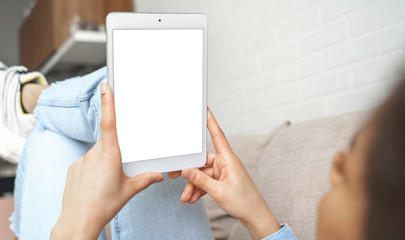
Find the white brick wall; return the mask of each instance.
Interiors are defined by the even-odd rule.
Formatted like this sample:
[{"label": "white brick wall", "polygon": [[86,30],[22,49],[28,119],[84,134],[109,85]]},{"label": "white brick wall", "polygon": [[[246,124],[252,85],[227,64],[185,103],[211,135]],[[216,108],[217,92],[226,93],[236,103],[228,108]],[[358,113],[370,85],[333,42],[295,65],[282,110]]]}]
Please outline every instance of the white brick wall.
[{"label": "white brick wall", "polygon": [[206,13],[209,23],[209,104],[225,132],[229,135],[269,132],[285,120],[299,122],[356,111],[370,109],[382,101],[387,95],[398,76],[395,71],[405,56],[405,0],[170,0],[135,0],[137,12],[191,12]]}]

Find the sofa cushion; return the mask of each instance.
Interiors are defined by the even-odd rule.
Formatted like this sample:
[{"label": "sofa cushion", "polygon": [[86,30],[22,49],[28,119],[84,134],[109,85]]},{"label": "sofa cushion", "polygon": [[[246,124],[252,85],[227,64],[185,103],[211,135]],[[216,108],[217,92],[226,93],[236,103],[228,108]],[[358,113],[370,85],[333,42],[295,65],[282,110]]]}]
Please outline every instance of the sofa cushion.
[{"label": "sofa cushion", "polygon": [[[281,125],[272,132],[274,133],[263,135],[239,136],[230,137],[228,140],[233,150],[241,160],[247,170],[249,174],[253,175],[256,169],[257,165],[257,161],[261,154],[264,148],[268,143],[274,134],[278,131],[288,126],[290,124],[287,122]],[[222,210],[210,196],[207,195],[203,197],[205,206],[207,213],[215,239],[227,239],[231,228],[237,220]],[[207,151],[215,152],[215,150],[211,140],[207,141]]]},{"label": "sofa cushion", "polygon": [[[330,188],[328,175],[333,157],[339,150],[347,146],[353,136],[363,122],[365,113],[354,113],[336,117],[312,121],[291,126],[277,132],[263,151],[257,163],[259,167],[252,177],[261,192],[280,223],[288,223],[295,233],[298,239],[315,239],[316,229],[317,204],[321,197]],[[238,221],[232,227],[229,239],[249,239],[249,234]]]}]

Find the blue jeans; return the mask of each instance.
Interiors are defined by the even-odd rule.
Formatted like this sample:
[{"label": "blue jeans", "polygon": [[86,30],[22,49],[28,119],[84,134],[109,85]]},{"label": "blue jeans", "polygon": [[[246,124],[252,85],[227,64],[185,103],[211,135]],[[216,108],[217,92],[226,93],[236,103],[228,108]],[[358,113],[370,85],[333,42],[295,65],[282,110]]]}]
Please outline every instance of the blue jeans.
[{"label": "blue jeans", "polygon": [[[56,222],[61,211],[62,199],[68,167],[91,148],[100,136],[100,83],[106,80],[106,69],[103,68],[86,76],[69,79],[53,85],[42,94],[34,113],[38,121],[28,138],[20,159],[15,184],[15,211],[12,216],[12,223],[11,228],[20,239],[49,239],[51,229]],[[203,203],[200,201],[193,205],[183,204],[178,200],[186,183],[184,179],[179,178],[175,180],[167,179],[163,182],[153,185],[130,200],[111,222],[112,239],[213,239]],[[100,234],[99,239],[105,239],[104,231]]]}]

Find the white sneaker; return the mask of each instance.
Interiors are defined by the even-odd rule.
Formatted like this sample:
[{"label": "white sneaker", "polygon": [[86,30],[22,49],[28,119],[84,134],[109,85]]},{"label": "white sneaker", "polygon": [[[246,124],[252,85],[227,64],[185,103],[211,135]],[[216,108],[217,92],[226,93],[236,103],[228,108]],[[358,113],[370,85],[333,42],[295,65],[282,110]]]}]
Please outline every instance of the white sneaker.
[{"label": "white sneaker", "polygon": [[[6,125],[2,105],[0,105],[0,157],[5,160],[12,163],[18,163],[19,157],[25,142],[25,139],[11,132]],[[7,68],[1,61],[0,64],[0,86],[2,86],[4,81],[5,72]],[[2,102],[2,98],[0,98],[0,102]]]},{"label": "white sneaker", "polygon": [[8,128],[14,133],[22,137],[26,138],[36,122],[35,118],[32,114],[24,112],[22,107],[21,98],[21,85],[29,82],[36,83],[44,85],[48,85],[48,84],[45,78],[41,73],[37,72],[28,72],[26,68],[22,66],[14,66],[8,68],[0,74],[0,91],[2,95],[1,97],[0,104],[2,105],[5,122]]},{"label": "white sneaker", "polygon": [[22,110],[20,89],[22,84],[30,82],[35,82],[40,84],[47,85],[47,82],[44,76],[38,72],[27,72],[26,68],[21,66],[8,68],[4,64],[0,62],[0,157],[12,163],[17,163],[25,142],[27,136],[33,127],[36,121],[32,114],[27,114]]}]

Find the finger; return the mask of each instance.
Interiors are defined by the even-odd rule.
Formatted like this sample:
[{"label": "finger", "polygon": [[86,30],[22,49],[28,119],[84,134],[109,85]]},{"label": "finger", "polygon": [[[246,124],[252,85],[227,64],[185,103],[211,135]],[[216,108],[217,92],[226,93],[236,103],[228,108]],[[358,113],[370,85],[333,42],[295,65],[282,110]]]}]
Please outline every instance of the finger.
[{"label": "finger", "polygon": [[185,187],[181,196],[180,199],[181,202],[185,202],[184,203],[189,201],[193,193],[195,188],[194,185],[189,182],[188,182]]},{"label": "finger", "polygon": [[101,138],[103,143],[103,147],[116,146],[118,145],[117,135],[116,128],[116,120],[115,111],[114,98],[111,90],[107,83],[101,83],[100,87],[101,95],[101,119],[100,123],[101,131]]},{"label": "finger", "polygon": [[197,201],[207,193],[201,189],[197,189],[193,194],[188,202],[190,204],[192,204],[196,202]]},{"label": "finger", "polygon": [[[207,152],[207,161],[206,165],[207,167],[211,167],[213,166],[213,162],[215,158],[215,153],[209,152]],[[169,178],[174,179],[180,176],[181,176],[181,171],[176,171],[172,172],[169,172],[168,175]],[[200,168],[204,173],[203,169],[206,169],[206,167],[202,167],[204,168]],[[210,175],[211,177],[213,176],[211,175]]]},{"label": "finger", "polygon": [[189,168],[182,170],[182,176],[185,178],[195,186],[203,190],[213,197],[215,200],[215,196],[216,198],[218,192],[221,191],[222,184],[219,182],[215,180],[203,172],[197,169]]},{"label": "finger", "polygon": [[134,177],[128,178],[128,180],[126,186],[128,190],[129,196],[130,197],[132,197],[136,194],[142,191],[154,183],[160,182],[164,180],[164,176],[162,174],[158,173],[143,173]]},{"label": "finger", "polygon": [[169,172],[168,175],[169,178],[174,179],[180,176],[181,175],[181,171],[177,171],[173,172]]},{"label": "finger", "polygon": [[207,152],[207,158],[205,166],[210,167],[212,167],[215,159],[215,155],[216,157],[215,153],[211,152]]},{"label": "finger", "polygon": [[208,114],[207,123],[208,129],[210,133],[216,152],[219,153],[223,152],[230,151],[230,147],[228,142],[222,130],[219,126],[215,118],[209,108],[208,110]]},{"label": "finger", "polygon": [[[180,201],[185,202],[183,203],[189,202],[194,194],[195,191],[200,191],[202,196],[206,194],[206,192],[201,189],[200,189],[195,186],[190,182],[188,182],[184,188],[182,196],[180,197]],[[213,178],[213,169],[211,168],[201,168],[200,170],[206,174],[210,177]]]},{"label": "finger", "polygon": [[200,169],[200,170],[210,177],[213,178],[214,178],[214,173],[213,168],[204,168]]}]

